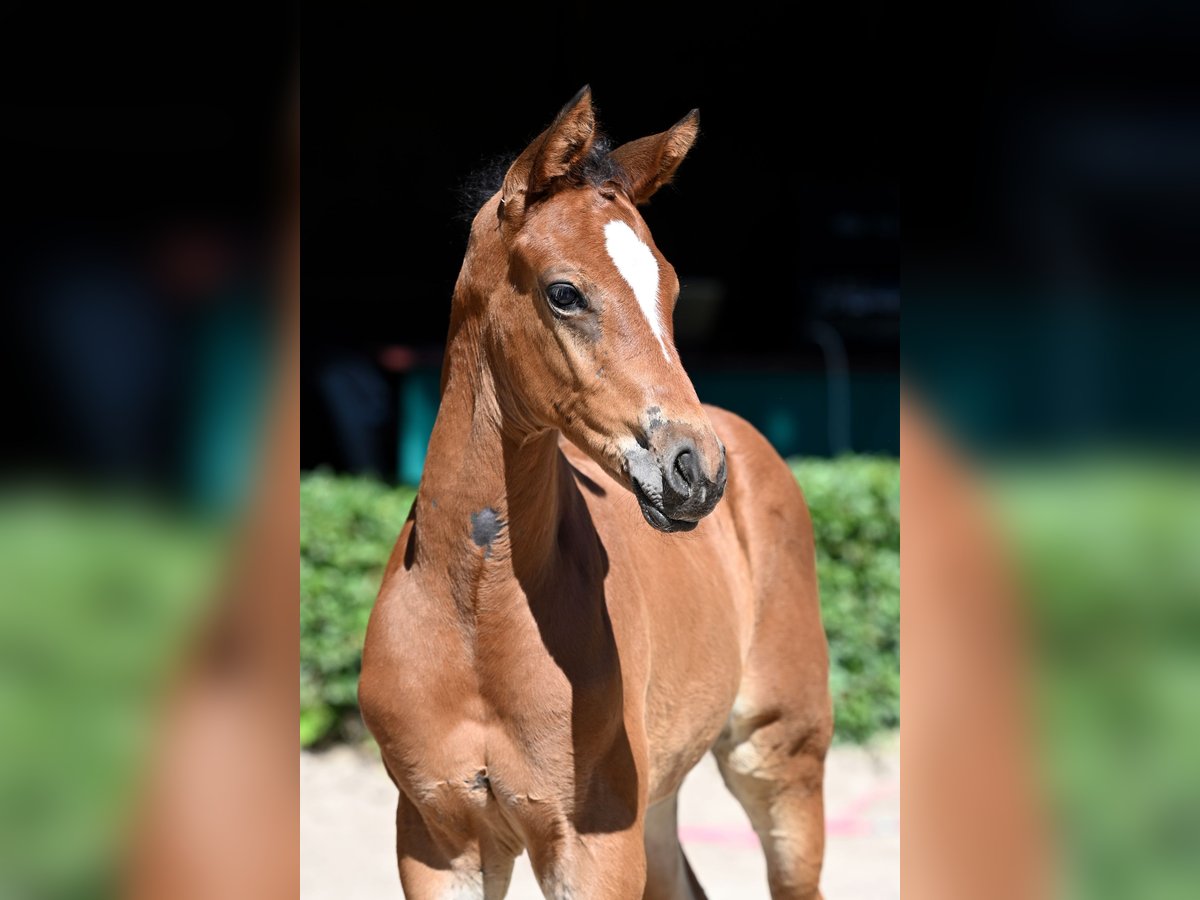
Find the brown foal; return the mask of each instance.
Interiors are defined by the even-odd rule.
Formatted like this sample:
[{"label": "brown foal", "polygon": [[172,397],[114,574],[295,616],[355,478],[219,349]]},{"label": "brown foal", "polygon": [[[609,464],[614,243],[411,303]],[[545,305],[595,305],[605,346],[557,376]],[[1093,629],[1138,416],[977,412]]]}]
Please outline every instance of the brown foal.
[{"label": "brown foal", "polygon": [[501,189],[478,211],[455,290],[439,411],[417,500],[389,562],[367,634],[360,687],[362,712],[398,788],[397,845],[401,883],[409,898],[501,898],[506,892],[515,858],[526,849],[547,898],[703,898],[677,839],[676,794],[686,774],[710,748],[763,843],[772,898],[817,898],[824,839],[822,781],[832,723],[810,518],[787,465],[750,425],[726,411],[701,405],[673,346],[671,316],[679,283],[636,208],[671,178],[698,133],[695,111],[667,131],[606,151],[597,140],[590,92],[585,88],[512,164]]}]

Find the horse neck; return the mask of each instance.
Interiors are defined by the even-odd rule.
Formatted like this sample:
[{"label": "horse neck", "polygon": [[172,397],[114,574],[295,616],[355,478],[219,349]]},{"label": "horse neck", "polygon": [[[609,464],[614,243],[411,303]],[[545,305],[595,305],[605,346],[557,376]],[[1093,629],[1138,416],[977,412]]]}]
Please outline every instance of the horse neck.
[{"label": "horse neck", "polygon": [[466,326],[454,329],[447,351],[440,408],[430,441],[417,509],[417,562],[451,573],[457,599],[478,591],[481,573],[512,574],[524,582],[541,577],[555,553],[559,519],[572,508],[571,486],[554,430],[522,434],[506,419],[497,392],[496,380],[473,328]]}]

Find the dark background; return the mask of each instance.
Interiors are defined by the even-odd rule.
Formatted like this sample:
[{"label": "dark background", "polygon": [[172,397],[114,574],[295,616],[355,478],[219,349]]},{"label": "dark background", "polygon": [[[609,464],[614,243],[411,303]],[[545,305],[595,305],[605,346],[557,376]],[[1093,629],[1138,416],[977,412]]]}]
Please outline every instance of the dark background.
[{"label": "dark background", "polygon": [[[659,245],[685,284],[676,317],[680,351],[702,397],[743,411],[787,452],[831,453],[848,450],[898,452],[895,421],[899,331],[899,241],[896,142],[898,86],[895,22],[883,3],[852,3],[818,11],[742,12],[735,21],[568,3],[546,16],[509,10],[480,15],[455,8],[415,24],[401,8],[311,10],[305,21],[303,424],[302,464],[395,474],[397,436],[428,428],[436,398],[434,385],[468,224],[461,188],[468,178],[498,156],[518,153],[585,82],[591,84],[601,123],[617,142],[663,130],[695,106],[701,110],[701,138],[675,180],[643,211]],[[712,319],[691,329],[681,319],[700,307],[697,290],[721,298]],[[399,474],[411,480],[420,463],[411,448]]]},{"label": "dark background", "polygon": [[575,6],[504,11],[422,10],[419,23],[399,7],[247,8],[228,4],[155,11],[126,6],[61,9],[19,2],[0,12],[0,136],[4,149],[0,219],[0,364],[8,386],[0,457],[9,471],[62,471],[180,491],[194,498],[232,496],[246,466],[230,463],[257,428],[277,258],[273,242],[294,186],[294,128],[303,56],[303,468],[323,466],[415,481],[436,403],[436,385],[452,290],[468,232],[461,185],[490,161],[519,152],[584,83],[591,83],[602,122],[618,142],[660,131],[699,106],[703,134],[676,180],[644,212],[685,287],[676,318],[679,349],[702,397],[747,414],[785,453],[896,452],[899,279],[896,22],[881,2],[778,15],[740,10],[736,19],[704,20],[692,10]]}]

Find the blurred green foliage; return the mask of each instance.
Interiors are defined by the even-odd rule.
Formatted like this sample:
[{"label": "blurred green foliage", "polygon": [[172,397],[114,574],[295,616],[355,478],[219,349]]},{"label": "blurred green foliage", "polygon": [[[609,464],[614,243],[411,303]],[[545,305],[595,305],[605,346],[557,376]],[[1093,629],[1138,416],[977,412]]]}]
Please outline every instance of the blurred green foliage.
[{"label": "blurred green foliage", "polygon": [[994,493],[1010,530],[1028,591],[1038,667],[1036,680],[1045,778],[1060,826],[1073,896],[1096,898],[1193,898],[1200,882],[1200,476],[1193,467],[1153,460],[1109,458],[1010,467],[997,477]]},{"label": "blurred green foliage", "polygon": [[111,892],[112,861],[118,853],[160,705],[190,638],[211,599],[223,546],[215,529],[129,496],[90,497],[42,486],[7,491],[0,501],[0,570],[4,586],[0,606],[0,838],[0,897],[102,897]]},{"label": "blurred green foliage", "polygon": [[[792,466],[806,493],[814,520],[825,623],[830,640],[831,670],[839,738],[861,742],[877,731],[897,726],[899,709],[899,466],[895,460],[848,457],[836,460],[797,460]],[[391,487],[369,479],[313,473],[301,480],[301,742],[304,747],[323,740],[354,740],[363,734],[355,706],[363,634],[386,562],[415,494],[411,488]]]}]

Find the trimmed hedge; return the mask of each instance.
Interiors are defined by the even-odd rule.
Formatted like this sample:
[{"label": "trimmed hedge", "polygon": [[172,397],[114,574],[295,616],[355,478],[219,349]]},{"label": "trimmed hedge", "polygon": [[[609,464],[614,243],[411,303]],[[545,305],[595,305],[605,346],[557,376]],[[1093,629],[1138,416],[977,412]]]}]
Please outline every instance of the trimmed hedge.
[{"label": "trimmed hedge", "polygon": [[831,688],[835,711],[837,738],[860,743],[879,731],[895,728],[899,722],[899,636],[900,614],[899,557],[900,535],[899,466],[898,461],[863,457],[845,457],[835,460],[792,460],[791,467],[805,493],[813,520],[824,627],[829,641]]},{"label": "trimmed hedge", "polygon": [[[839,739],[859,742],[899,722],[899,467],[897,461],[848,456],[837,460],[793,460],[792,467],[806,494],[814,521],[825,625],[830,641],[831,675]],[[316,473],[301,478],[301,743],[305,746],[324,740],[355,740],[364,734],[355,707],[362,638],[382,573],[415,493],[412,488],[388,486],[369,479]]]},{"label": "trimmed hedge", "polygon": [[319,473],[302,477],[300,489],[301,508],[300,699],[300,738],[303,747],[325,738],[355,738],[363,732],[357,712],[357,685],[365,630],[385,566],[415,496],[414,488],[391,487],[367,478],[340,477]]}]

